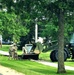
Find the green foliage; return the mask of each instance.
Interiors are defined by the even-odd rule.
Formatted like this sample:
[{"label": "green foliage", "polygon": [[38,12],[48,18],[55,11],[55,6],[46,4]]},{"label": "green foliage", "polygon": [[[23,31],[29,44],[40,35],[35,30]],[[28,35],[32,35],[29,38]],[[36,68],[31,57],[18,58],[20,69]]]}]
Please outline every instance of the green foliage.
[{"label": "green foliage", "polygon": [[[67,37],[69,33],[68,31],[74,31],[73,20],[69,20],[73,17],[70,17],[70,18],[68,17],[71,16],[72,14],[73,16],[74,10],[73,12],[74,8],[74,0],[17,0],[16,4],[15,2],[14,4],[13,0],[2,0],[1,3],[2,8],[6,8],[7,9],[7,13],[2,14],[1,16],[2,16],[0,21],[0,25],[2,29],[1,31],[0,29],[0,33],[4,35],[6,39],[7,37],[11,38],[12,36],[15,41],[16,43],[16,41],[19,37],[20,36],[23,34],[23,35],[27,35],[27,34],[29,35],[29,39],[33,37],[34,35],[34,31],[35,19],[38,18],[37,22],[41,25],[42,24],[46,26],[46,29],[42,31],[44,32],[42,34],[47,36],[51,36],[55,38],[56,40],[56,36],[55,36],[57,33],[58,29],[58,25],[57,27],[58,24],[60,29],[59,30],[63,30],[59,33],[62,35],[61,38],[59,34],[59,36],[61,40],[58,41],[60,41],[59,50],[64,50],[63,49],[63,40],[64,42],[63,38],[64,22],[66,26],[64,27],[66,27],[65,32],[66,32],[65,35]],[[69,13],[72,13],[70,14],[69,15],[69,16],[68,16],[68,12]],[[12,16],[13,11],[14,13]],[[66,19],[68,18],[69,18],[69,19],[67,20]],[[64,21],[64,19],[66,20],[66,21]],[[62,52],[60,51],[60,52],[58,54]],[[60,61],[62,61],[61,59]],[[11,18],[12,17],[14,18]],[[27,30],[28,29],[30,30]],[[27,33],[24,33],[25,32]]]},{"label": "green foliage", "polygon": [[50,22],[46,24],[45,27],[45,28],[42,34],[47,37],[53,36],[52,39],[53,39],[57,38],[58,26],[56,26],[51,22]]},{"label": "green foliage", "polygon": [[[57,39],[58,38],[54,37],[54,34],[57,34],[57,28],[58,22],[57,18],[59,13],[59,10],[63,10],[61,11],[65,12],[65,21],[66,19],[65,23],[67,24],[65,27],[69,25],[69,27],[65,28],[66,30],[66,34],[65,32],[66,37],[68,35],[68,31],[73,31],[74,27],[73,29],[73,15],[72,18],[70,14],[69,15],[68,17],[68,13],[72,13],[73,13],[74,5],[74,1],[72,0],[18,0],[15,2],[12,0],[0,0],[1,2],[1,4],[0,4],[3,10],[4,7],[5,9],[6,7],[7,11],[6,15],[7,19],[4,18],[3,20],[5,21],[6,20],[6,22],[4,22],[4,24],[2,24],[2,22],[0,19],[0,34],[2,34],[2,31],[3,29],[5,33],[6,32],[10,37],[10,39],[13,35],[15,37],[12,39],[18,40],[19,36],[23,35],[27,35],[28,33],[29,37],[30,38],[34,37],[35,20],[37,18],[38,18],[37,22],[39,26],[44,25],[48,27],[44,27],[46,28],[40,32],[40,36],[47,36],[47,32],[48,34],[48,35],[53,37]],[[5,31],[3,27],[3,25],[6,25],[5,26],[5,30],[7,28],[7,31]],[[52,24],[49,24],[50,21],[52,21]],[[6,37],[4,38],[8,37],[8,36],[3,33]],[[6,27],[7,25],[11,25],[8,27]],[[68,24],[71,22],[72,24]],[[3,13],[4,15],[6,14],[4,13]],[[11,32],[12,34],[12,35],[10,34]],[[12,19],[11,17],[12,15]],[[15,27],[15,31],[14,29]],[[12,31],[13,29],[13,33]],[[8,14],[10,15],[7,15]]]},{"label": "green foliage", "polygon": [[8,39],[13,40],[14,37],[17,41],[18,40],[20,36],[24,35],[28,35],[27,34],[29,31],[26,27],[21,24],[21,22],[19,22],[19,18],[17,17],[18,16],[13,13],[8,14],[10,13],[6,13],[0,12],[0,31],[4,39]]}]

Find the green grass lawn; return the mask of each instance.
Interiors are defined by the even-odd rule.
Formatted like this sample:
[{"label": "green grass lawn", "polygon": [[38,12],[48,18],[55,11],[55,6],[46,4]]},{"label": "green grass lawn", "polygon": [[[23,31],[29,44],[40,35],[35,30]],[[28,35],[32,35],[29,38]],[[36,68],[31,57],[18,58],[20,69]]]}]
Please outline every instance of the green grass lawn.
[{"label": "green grass lawn", "polygon": [[[57,69],[53,67],[43,65],[33,61],[29,60],[8,60],[8,57],[6,56],[0,56],[0,64],[4,66],[9,67],[18,71],[19,72],[21,72],[27,75],[60,75],[56,73],[57,71]],[[72,75],[74,74],[74,71],[67,71],[66,75]],[[66,74],[59,74],[61,75],[65,75]]]},{"label": "green grass lawn", "polygon": [[50,61],[50,51],[46,52],[42,52],[39,56],[40,60],[43,60]]},{"label": "green grass lawn", "polygon": [[[0,50],[2,50],[8,52],[9,50],[10,45],[2,45],[2,49],[0,46]],[[17,51],[20,56],[22,53],[22,52],[23,51],[19,50]]]},{"label": "green grass lawn", "polygon": [[[6,56],[0,55],[0,64],[4,66],[9,67],[23,73],[26,75],[74,75],[74,71],[68,71],[68,69],[66,74],[57,74],[57,69],[53,67],[43,65],[33,61],[29,60],[8,60],[8,57]],[[45,60],[50,62],[51,60],[50,61],[49,56],[50,52],[44,52],[46,53],[41,53],[39,56],[40,61],[41,60]],[[0,47],[0,50],[8,51],[8,47],[9,49],[8,45],[4,45],[1,49]],[[74,63],[74,62],[66,61],[65,64],[67,65],[71,65],[71,67]],[[19,55],[21,52],[22,51],[18,51]],[[55,61],[55,63],[56,63],[56,62]]]},{"label": "green grass lawn", "polygon": [[69,61],[67,61],[66,60],[65,65],[69,66],[74,67],[74,59],[73,61],[71,60]]},{"label": "green grass lawn", "polygon": [[0,50],[7,51],[8,51],[10,45],[2,45],[2,47],[0,47]]}]

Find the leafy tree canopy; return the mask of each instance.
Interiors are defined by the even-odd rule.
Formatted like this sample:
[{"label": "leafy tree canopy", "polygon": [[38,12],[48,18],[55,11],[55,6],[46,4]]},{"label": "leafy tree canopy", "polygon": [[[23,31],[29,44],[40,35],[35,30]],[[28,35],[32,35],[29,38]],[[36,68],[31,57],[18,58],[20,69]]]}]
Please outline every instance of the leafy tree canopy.
[{"label": "leafy tree canopy", "polygon": [[9,14],[10,13],[0,12],[0,34],[2,34],[4,39],[8,39],[12,40],[13,35],[15,38],[16,36],[17,41],[19,37],[23,35],[28,35],[26,34],[30,31],[24,26],[23,26],[19,20],[21,20],[17,17],[18,16],[13,13]]}]

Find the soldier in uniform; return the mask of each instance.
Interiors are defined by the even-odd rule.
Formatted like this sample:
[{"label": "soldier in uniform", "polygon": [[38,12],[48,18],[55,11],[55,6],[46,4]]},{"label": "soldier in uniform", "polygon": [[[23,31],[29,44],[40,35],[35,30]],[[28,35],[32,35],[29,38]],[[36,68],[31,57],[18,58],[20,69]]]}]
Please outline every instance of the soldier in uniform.
[{"label": "soldier in uniform", "polygon": [[15,43],[11,45],[9,49],[9,60],[11,56],[12,59],[18,59],[17,51],[17,47]]}]

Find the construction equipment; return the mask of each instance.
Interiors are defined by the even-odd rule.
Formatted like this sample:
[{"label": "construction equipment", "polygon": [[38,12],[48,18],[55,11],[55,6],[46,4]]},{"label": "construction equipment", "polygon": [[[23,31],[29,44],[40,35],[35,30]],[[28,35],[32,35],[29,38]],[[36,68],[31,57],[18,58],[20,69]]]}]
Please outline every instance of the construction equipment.
[{"label": "construction equipment", "polygon": [[22,58],[25,59],[33,59],[38,60],[39,58],[39,54],[42,52],[43,48],[42,44],[39,42],[37,42],[37,43],[33,45],[34,44],[26,44],[24,45],[26,46],[22,47],[22,53],[23,51],[22,55]]},{"label": "construction equipment", "polygon": [[[64,61],[66,61],[68,57],[69,58],[74,59],[74,32],[69,43],[65,45],[64,50]],[[51,61],[52,61],[55,62],[53,61],[58,61],[58,50],[56,49],[52,51],[51,50],[50,57]]]}]

